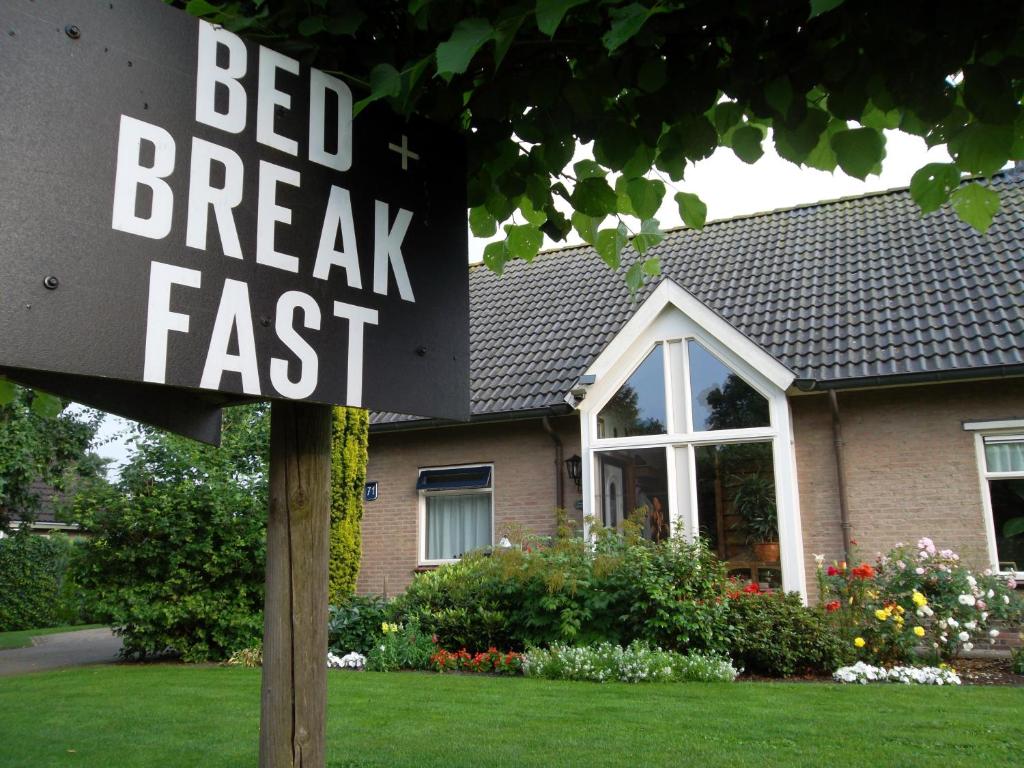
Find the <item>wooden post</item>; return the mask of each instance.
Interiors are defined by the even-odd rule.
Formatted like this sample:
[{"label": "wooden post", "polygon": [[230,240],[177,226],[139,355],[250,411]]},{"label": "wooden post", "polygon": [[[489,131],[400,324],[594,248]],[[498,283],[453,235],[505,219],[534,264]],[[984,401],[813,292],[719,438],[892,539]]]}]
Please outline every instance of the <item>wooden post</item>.
[{"label": "wooden post", "polygon": [[259,768],[323,768],[325,764],[326,676],[329,532],[330,522],[330,479],[331,407],[289,402],[274,402],[271,408],[270,500],[267,533],[266,581]]}]

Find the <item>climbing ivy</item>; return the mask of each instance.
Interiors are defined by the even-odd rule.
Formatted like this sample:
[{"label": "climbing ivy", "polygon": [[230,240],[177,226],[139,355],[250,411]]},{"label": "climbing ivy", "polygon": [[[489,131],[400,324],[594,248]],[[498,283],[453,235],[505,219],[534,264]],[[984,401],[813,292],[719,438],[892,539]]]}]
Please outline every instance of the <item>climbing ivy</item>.
[{"label": "climbing ivy", "polygon": [[363,509],[363,495],[366,478],[368,435],[368,412],[359,408],[336,407],[333,413],[332,442],[331,515],[329,574],[329,599],[331,604],[337,604],[354,592],[359,571],[361,556],[361,521]]},{"label": "climbing ivy", "polygon": [[[625,276],[632,286],[659,270],[648,250],[664,236],[654,216],[666,194],[673,194],[687,226],[702,227],[706,211],[693,190],[684,189],[687,167],[725,146],[748,164],[761,158],[766,140],[791,163],[861,178],[880,171],[886,152],[885,129],[898,129],[949,150],[949,162],[927,165],[914,175],[910,191],[924,214],[949,202],[963,220],[984,231],[1000,207],[998,194],[980,180],[961,185],[961,174],[989,176],[1011,160],[1024,159],[1024,4],[1003,1],[939,2],[932,0],[530,0],[190,0],[188,11],[244,33],[347,80],[359,99],[356,108],[384,99],[400,114],[420,113],[465,132],[469,150],[468,196],[472,231],[483,238],[504,230],[505,240],[487,246],[483,261],[499,274],[510,259],[533,259],[545,234],[560,241],[574,229],[611,267],[619,269],[626,244],[636,249]],[[571,165],[577,143],[591,143],[594,159]]]}]

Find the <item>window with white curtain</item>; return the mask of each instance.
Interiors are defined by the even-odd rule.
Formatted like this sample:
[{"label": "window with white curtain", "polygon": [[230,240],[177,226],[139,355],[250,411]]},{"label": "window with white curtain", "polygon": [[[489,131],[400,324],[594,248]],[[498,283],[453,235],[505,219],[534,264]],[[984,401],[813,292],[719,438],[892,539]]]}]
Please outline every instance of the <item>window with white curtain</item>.
[{"label": "window with white curtain", "polygon": [[493,467],[489,465],[465,466],[421,469],[417,482],[420,498],[420,563],[435,564],[459,559],[467,552],[492,545],[493,515]]},{"label": "window with white curtain", "polygon": [[996,434],[982,436],[984,488],[988,510],[991,514],[996,558],[1000,570],[1024,576],[1024,434]]}]

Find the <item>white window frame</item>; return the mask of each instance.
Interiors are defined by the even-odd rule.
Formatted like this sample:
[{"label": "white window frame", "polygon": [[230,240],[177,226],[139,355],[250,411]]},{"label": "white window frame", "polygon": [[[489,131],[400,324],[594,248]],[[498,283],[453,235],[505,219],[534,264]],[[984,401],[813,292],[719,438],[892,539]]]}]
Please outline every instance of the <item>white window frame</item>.
[{"label": "white window frame", "polygon": [[490,488],[485,488],[438,490],[421,489],[417,491],[418,499],[418,565],[422,567],[442,565],[448,563],[458,562],[460,558],[436,559],[427,559],[426,554],[427,527],[426,514],[426,502],[427,496],[453,495],[477,495],[487,493],[490,497],[490,541],[483,546],[494,546],[495,518],[495,467],[493,462],[474,462],[474,463],[421,467],[417,471],[417,478],[424,472],[440,470],[490,467]]},{"label": "white window frame", "polygon": [[984,441],[986,437],[1005,437],[1024,436],[1024,419],[1007,419],[1003,420],[964,422],[963,429],[974,433],[976,463],[979,473],[980,487],[990,564],[993,571],[1013,576],[1019,581],[1024,581],[1024,570],[1012,571],[1004,571],[1000,569],[989,481],[995,479],[1024,479],[1024,472],[988,472]]},{"label": "white window frame", "polygon": [[[682,519],[683,535],[691,539],[699,528],[697,507],[695,447],[740,442],[771,442],[774,468],[783,588],[800,593],[806,602],[807,591],[790,407],[785,392],[795,376],[677,284],[667,279],[654,291],[586,373],[595,377],[579,407],[583,456],[583,496],[585,521],[595,516],[595,490],[601,486],[595,454],[612,449],[663,448],[666,452],[667,480],[669,488],[670,532],[675,534],[677,519]],[[769,401],[770,427],[705,431],[692,431],[688,341],[692,338]],[[663,345],[667,434],[598,439],[597,415],[659,342]],[[672,355],[671,342],[681,342],[681,355]],[[673,394],[673,385],[681,390],[683,398]],[[688,487],[684,488],[680,472],[685,472]],[[590,531],[585,524],[584,535],[589,537]]]}]

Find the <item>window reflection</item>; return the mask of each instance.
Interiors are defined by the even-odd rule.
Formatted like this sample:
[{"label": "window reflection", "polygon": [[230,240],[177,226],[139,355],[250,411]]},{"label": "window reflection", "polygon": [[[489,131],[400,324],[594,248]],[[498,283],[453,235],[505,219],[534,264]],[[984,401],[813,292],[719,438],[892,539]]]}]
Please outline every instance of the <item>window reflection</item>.
[{"label": "window reflection", "polygon": [[769,408],[768,401],[728,367],[699,343],[691,339],[688,343],[693,427],[694,431],[752,428],[770,426]]},{"label": "window reflection", "polygon": [[658,542],[669,537],[670,514],[667,473],[666,450],[661,447],[635,450],[605,451],[596,453],[599,487],[597,491],[596,516],[603,526],[620,529],[626,520],[631,520],[640,526],[644,537]]},{"label": "window reflection", "polygon": [[663,345],[659,343],[637,368],[625,383],[597,415],[598,438],[610,438],[643,435],[666,434],[666,415],[663,354]]},{"label": "window reflection", "polygon": [[724,561],[732,574],[745,579],[773,584],[779,577],[780,556],[778,543],[777,508],[771,442],[696,446],[695,451],[699,531],[708,541],[710,547]]}]

